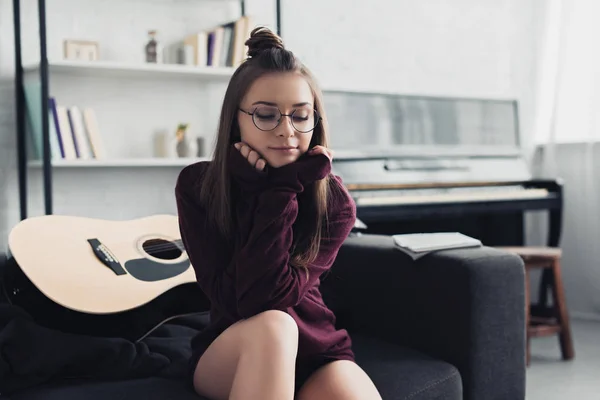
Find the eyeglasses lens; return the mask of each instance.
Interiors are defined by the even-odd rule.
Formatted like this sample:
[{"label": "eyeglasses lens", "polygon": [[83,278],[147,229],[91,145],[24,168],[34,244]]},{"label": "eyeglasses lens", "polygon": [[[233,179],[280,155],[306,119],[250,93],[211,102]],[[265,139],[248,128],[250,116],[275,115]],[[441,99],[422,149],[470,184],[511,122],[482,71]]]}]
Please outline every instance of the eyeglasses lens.
[{"label": "eyeglasses lens", "polygon": [[[253,121],[257,128],[261,130],[268,131],[275,129],[282,121],[282,115],[277,107],[267,106],[261,106],[256,108],[253,114]],[[293,126],[297,131],[305,133],[313,130],[318,122],[318,115],[315,110],[308,108],[300,108],[294,110],[291,114],[290,118]]]}]

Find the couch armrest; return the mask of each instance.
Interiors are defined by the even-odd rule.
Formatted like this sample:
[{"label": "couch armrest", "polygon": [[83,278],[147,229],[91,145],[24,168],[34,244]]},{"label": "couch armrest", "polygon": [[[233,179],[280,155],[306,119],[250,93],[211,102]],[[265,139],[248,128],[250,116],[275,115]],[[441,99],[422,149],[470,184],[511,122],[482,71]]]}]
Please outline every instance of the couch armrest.
[{"label": "couch armrest", "polygon": [[4,281],[4,275],[7,262],[7,257],[5,253],[1,252],[0,253],[0,303],[8,301],[5,297],[4,284],[3,279]]},{"label": "couch armrest", "polygon": [[6,266],[7,262],[7,256],[5,253],[1,252],[0,253],[0,281],[2,280]]},{"label": "couch armrest", "polygon": [[427,255],[416,261],[396,249],[391,236],[363,235],[348,238],[342,247],[330,272],[322,281],[321,289],[326,302],[337,315],[338,325],[352,332],[360,332],[412,348],[452,364],[461,372],[465,400],[504,399],[525,399],[525,283],[523,262],[516,256],[490,247],[446,250]]}]

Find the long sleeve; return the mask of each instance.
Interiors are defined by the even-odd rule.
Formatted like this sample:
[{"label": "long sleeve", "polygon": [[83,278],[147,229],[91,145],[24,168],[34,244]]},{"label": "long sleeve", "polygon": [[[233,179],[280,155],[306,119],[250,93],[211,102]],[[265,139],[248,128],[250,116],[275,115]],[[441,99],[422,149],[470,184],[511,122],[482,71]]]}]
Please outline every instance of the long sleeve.
[{"label": "long sleeve", "polygon": [[176,183],[175,193],[181,237],[189,258],[194,268],[199,286],[209,299],[212,305],[231,320],[239,320],[234,290],[235,286],[234,272],[231,268],[230,249],[228,244],[224,241],[215,228],[208,223],[206,210],[199,204],[197,193],[197,184],[206,167],[202,162],[185,167],[181,172]]},{"label": "long sleeve", "polygon": [[313,159],[270,172],[269,182],[264,189],[256,194],[252,202],[253,208],[245,211],[252,214],[246,218],[252,223],[243,225],[247,231],[247,238],[235,256],[237,306],[239,315],[246,318],[266,310],[273,309],[285,310],[298,304],[308,290],[316,284],[321,275],[331,267],[340,248],[353,226],[356,216],[356,211],[354,203],[343,187],[341,181],[338,177],[331,175],[330,205],[328,219],[320,244],[320,250],[315,260],[308,265],[308,276],[304,270],[290,266],[290,252],[293,241],[293,225],[298,215],[298,194],[304,191],[305,185],[316,179],[321,179],[330,173],[330,160],[324,161],[325,156],[311,156]]}]

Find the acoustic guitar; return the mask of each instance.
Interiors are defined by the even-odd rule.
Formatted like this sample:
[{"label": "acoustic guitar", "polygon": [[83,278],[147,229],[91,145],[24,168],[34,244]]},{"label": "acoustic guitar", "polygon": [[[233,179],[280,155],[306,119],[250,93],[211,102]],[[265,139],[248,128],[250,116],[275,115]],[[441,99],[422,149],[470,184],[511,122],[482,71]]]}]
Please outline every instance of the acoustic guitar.
[{"label": "acoustic guitar", "polygon": [[122,337],[137,341],[165,322],[179,316],[208,311],[210,304],[196,283],[195,274],[181,241],[177,217],[170,215],[155,215],[128,221],[113,221],[73,216],[48,215],[28,218],[17,224],[9,234],[9,262],[4,279],[5,292],[10,302],[27,310],[39,324],[55,329],[88,335]]}]

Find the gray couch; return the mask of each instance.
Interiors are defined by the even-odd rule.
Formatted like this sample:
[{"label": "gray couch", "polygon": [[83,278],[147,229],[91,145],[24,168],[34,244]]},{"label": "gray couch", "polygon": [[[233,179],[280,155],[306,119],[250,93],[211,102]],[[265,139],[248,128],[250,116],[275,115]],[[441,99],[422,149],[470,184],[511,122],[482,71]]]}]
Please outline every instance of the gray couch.
[{"label": "gray couch", "polygon": [[[524,270],[521,260],[516,256],[490,248],[448,250],[428,255],[415,262],[393,247],[392,237],[374,235],[350,236],[341,249],[333,269],[322,279],[322,292],[327,303],[336,312],[339,324],[351,333],[358,362],[372,378],[385,400],[412,399],[520,400],[525,398]],[[14,400],[123,399],[135,398],[152,399],[199,399],[182,380],[182,374],[173,373],[169,376],[146,376],[127,379],[63,379],[59,376],[1,397]],[[180,349],[170,357],[172,363],[183,362],[189,351],[188,338],[202,328],[202,315],[198,319],[165,326],[155,332],[155,338],[148,337],[148,349],[158,351],[168,336],[175,336]]]}]

